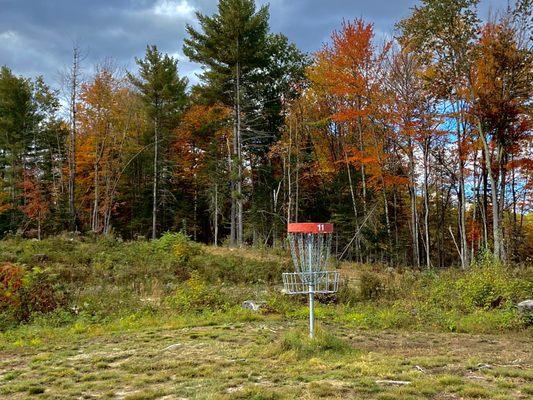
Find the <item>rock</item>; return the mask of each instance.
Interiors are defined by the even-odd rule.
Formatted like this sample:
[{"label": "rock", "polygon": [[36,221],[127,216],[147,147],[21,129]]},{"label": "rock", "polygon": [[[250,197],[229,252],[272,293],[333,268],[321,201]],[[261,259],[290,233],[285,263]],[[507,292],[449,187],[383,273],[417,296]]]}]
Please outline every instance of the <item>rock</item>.
[{"label": "rock", "polygon": [[242,303],[242,308],[244,309],[248,309],[254,311],[258,311],[264,303],[252,301],[253,300],[247,300]]},{"label": "rock", "polygon": [[168,351],[173,350],[180,347],[182,345],[179,343],[175,343],[177,344],[173,344],[168,346],[161,350],[162,351]]},{"label": "rock", "polygon": [[533,313],[533,300],[526,300],[517,304],[518,311],[522,314],[524,315],[531,314]]},{"label": "rock", "polygon": [[406,381],[390,380],[376,380],[377,385],[378,384],[393,385],[400,385],[398,386],[406,385],[410,385],[411,383],[410,381]]},{"label": "rock", "polygon": [[420,372],[424,373],[426,372],[425,369],[417,365],[415,365],[414,368]]}]

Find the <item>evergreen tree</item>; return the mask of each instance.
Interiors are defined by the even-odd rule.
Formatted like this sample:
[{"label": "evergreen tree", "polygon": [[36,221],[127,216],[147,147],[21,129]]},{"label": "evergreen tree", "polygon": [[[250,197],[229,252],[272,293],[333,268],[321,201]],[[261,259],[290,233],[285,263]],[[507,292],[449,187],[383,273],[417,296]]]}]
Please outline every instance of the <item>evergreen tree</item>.
[{"label": "evergreen tree", "polygon": [[61,149],[64,139],[61,125],[55,116],[59,106],[57,95],[48,88],[40,77],[33,81],[13,74],[9,68],[3,66],[0,71],[0,234],[6,231],[18,229],[21,225],[24,215],[21,210],[27,200],[23,188],[27,172],[31,170],[38,180],[40,185],[46,188],[47,196],[51,202],[53,194],[54,206],[58,207],[61,195],[60,180]]},{"label": "evergreen tree", "polygon": [[[148,46],[144,58],[135,60],[139,67],[139,77],[128,74],[130,80],[137,89],[146,106],[148,115],[153,127],[153,150],[152,203],[152,238],[156,239],[158,222],[157,216],[159,203],[158,195],[168,176],[169,161],[168,145],[160,156],[160,144],[168,144],[168,136],[171,129],[175,127],[179,116],[186,104],[187,98],[185,91],[188,82],[186,78],[180,78],[178,74],[177,60],[159,51],[156,46]],[[162,200],[163,209],[165,210],[165,196]]]},{"label": "evergreen tree", "polygon": [[257,11],[253,0],[221,0],[218,5],[218,13],[210,17],[197,13],[202,32],[198,31],[188,24],[187,28],[190,38],[185,39],[184,52],[191,60],[203,64],[206,69],[201,78],[211,94],[233,108],[234,114],[233,153],[230,159],[232,201],[231,208],[231,229],[230,242],[239,246],[243,244],[243,160],[242,111],[243,90],[249,82],[254,70],[265,66],[267,62],[266,51],[268,32],[268,9],[265,5]]},{"label": "evergreen tree", "polygon": [[[218,7],[218,13],[212,16],[207,16],[197,13],[201,31],[188,26],[189,38],[185,39],[184,52],[191,60],[201,63],[205,69],[201,77],[204,85],[201,90],[204,96],[214,101],[220,101],[233,109],[233,144],[232,153],[229,158],[232,196],[230,243],[241,246],[243,242],[243,214],[245,191],[243,187],[244,179],[244,163],[254,175],[254,165],[262,165],[269,146],[278,137],[282,122],[282,101],[290,98],[289,93],[294,87],[293,83],[302,79],[307,61],[306,57],[282,35],[273,35],[268,33],[268,9],[265,5],[257,11],[253,0],[220,0]],[[271,193],[268,189],[261,197],[269,202]],[[249,195],[254,195],[254,189],[252,185]]]}]

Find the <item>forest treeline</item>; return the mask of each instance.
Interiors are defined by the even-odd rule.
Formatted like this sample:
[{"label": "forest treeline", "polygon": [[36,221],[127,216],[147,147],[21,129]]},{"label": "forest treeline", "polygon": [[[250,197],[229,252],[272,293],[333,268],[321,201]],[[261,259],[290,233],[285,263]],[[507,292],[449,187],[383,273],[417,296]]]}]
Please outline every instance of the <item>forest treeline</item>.
[{"label": "forest treeline", "polygon": [[182,231],[198,241],[217,244],[269,246],[283,245],[287,221],[332,221],[335,225],[334,251],[346,259],[439,267],[457,264],[465,268],[480,254],[490,253],[498,260],[530,263],[533,251],[531,128],[532,82],[532,1],[522,0],[506,9],[495,11],[488,22],[482,22],[477,11],[478,0],[423,0],[396,27],[394,39],[377,38],[371,21],[345,19],[316,54],[304,54],[282,34],[270,32],[268,7],[256,7],[253,0],[220,0],[215,15],[197,14],[198,27],[188,26],[182,52],[203,67],[199,85],[192,86],[179,72],[178,61],[150,44],[144,57],[136,60],[137,69],[124,72],[110,61],[97,65],[91,74],[78,47],[73,48],[72,64],[64,69],[61,92],[51,89],[42,78],[17,77],[6,65],[0,70],[0,235],[17,234],[38,238],[66,231],[91,232],[130,239],[141,236],[155,238],[167,231]]}]

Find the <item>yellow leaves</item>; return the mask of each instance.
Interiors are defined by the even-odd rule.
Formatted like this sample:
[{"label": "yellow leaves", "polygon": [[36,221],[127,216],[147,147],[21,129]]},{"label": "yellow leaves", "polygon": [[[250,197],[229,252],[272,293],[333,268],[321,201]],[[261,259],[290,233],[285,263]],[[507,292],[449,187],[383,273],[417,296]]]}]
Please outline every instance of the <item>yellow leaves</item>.
[{"label": "yellow leaves", "polygon": [[[399,133],[397,127],[404,122],[401,114],[395,108],[394,98],[383,83],[383,66],[385,57],[390,48],[389,44],[377,50],[373,43],[373,26],[358,18],[357,21],[343,23],[341,30],[332,33],[332,45],[327,45],[315,55],[315,63],[306,71],[311,84],[297,101],[291,105],[286,122],[291,131],[305,132],[306,137],[312,138],[312,165],[304,177],[308,179],[322,175],[330,177],[345,170],[347,164],[357,168],[363,168],[368,187],[380,187],[394,185],[405,185],[408,180],[404,177],[387,173],[391,166],[390,158],[395,156],[386,152]],[[414,136],[423,128],[405,123],[401,128],[404,134]],[[285,136],[280,146],[292,146]]]},{"label": "yellow leaves", "polygon": [[143,149],[143,143],[139,139],[140,135],[148,129],[146,113],[138,97],[130,89],[125,79],[117,75],[113,69],[103,67],[99,69],[93,79],[82,86],[78,106],[78,131],[76,156],[77,170],[76,179],[78,191],[76,198],[81,201],[80,209],[80,218],[90,219],[96,206],[101,214],[115,209],[116,190],[125,164],[136,154]]}]

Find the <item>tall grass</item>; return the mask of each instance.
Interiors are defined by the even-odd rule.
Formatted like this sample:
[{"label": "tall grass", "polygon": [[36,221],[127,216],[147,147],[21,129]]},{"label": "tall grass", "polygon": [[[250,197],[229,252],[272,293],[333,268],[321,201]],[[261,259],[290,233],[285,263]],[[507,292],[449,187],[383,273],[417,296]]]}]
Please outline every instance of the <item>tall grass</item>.
[{"label": "tall grass", "polygon": [[[77,237],[60,236],[38,241],[15,238],[0,241],[0,331],[12,328],[21,323],[42,323],[48,320],[50,325],[70,324],[80,321],[90,324],[106,324],[118,319],[195,315],[210,313],[233,313],[245,299],[262,300],[264,304],[258,316],[278,315],[289,319],[306,319],[306,296],[286,296],[280,292],[281,272],[288,267],[288,261],[279,254],[259,257],[257,251],[242,250],[235,252],[209,248],[191,241],[183,234],[166,234],[158,240],[124,242],[115,238]],[[353,265],[357,279],[356,283],[344,282],[337,296],[318,296],[317,317],[364,329],[415,329],[474,332],[490,332],[524,328],[531,321],[531,317],[517,315],[516,303],[533,295],[532,270],[507,268],[486,258],[477,261],[467,272],[454,269],[440,271],[414,271],[410,269],[393,270],[371,266]]]}]

